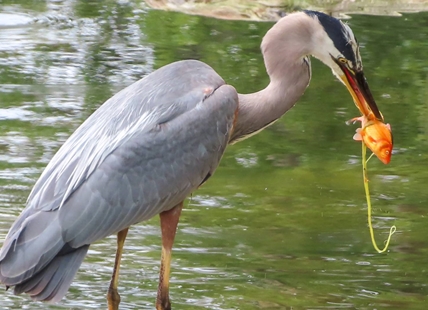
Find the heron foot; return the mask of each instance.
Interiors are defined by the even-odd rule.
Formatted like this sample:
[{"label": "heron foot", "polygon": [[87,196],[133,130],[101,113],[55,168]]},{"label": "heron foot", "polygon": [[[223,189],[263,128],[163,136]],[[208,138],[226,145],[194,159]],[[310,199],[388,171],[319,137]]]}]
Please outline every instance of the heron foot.
[{"label": "heron foot", "polygon": [[117,289],[110,287],[109,287],[107,295],[108,310],[117,310],[119,309],[120,299],[121,299]]}]

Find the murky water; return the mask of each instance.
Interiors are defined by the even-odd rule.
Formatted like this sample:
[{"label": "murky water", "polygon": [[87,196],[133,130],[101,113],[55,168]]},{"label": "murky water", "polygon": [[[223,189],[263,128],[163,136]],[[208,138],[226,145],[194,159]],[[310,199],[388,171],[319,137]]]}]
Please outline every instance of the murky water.
[{"label": "murky water", "polygon": [[[347,92],[332,76],[328,68],[313,60],[313,81],[299,104],[280,121],[257,136],[229,148],[215,176],[188,201],[181,219],[174,250],[171,285],[171,296],[176,309],[427,309],[428,204],[428,104],[428,13],[420,13],[395,17],[356,16],[349,21],[362,45],[361,51],[369,83],[386,120],[392,124],[395,146],[392,162],[387,167],[375,160],[370,162],[369,169],[375,216],[376,235],[380,244],[393,223],[398,229],[387,254],[375,254],[369,238],[360,163],[360,144],[351,140],[356,126],[346,126],[345,121],[359,114]],[[181,14],[147,10],[137,1],[77,1],[3,1],[0,5],[0,240],[23,207],[32,186],[55,152],[77,126],[112,94],[159,67],[176,60],[192,58],[206,61],[241,92],[251,92],[266,86],[267,79],[259,50],[260,40],[271,23],[231,22]],[[132,228],[128,236],[120,281],[121,309],[153,309],[157,285],[160,251],[160,232],[157,218]],[[10,292],[0,291],[1,309],[106,309],[105,296],[112,270],[116,238],[112,237],[93,245],[65,299],[58,306],[32,302],[27,296],[15,296]]]}]

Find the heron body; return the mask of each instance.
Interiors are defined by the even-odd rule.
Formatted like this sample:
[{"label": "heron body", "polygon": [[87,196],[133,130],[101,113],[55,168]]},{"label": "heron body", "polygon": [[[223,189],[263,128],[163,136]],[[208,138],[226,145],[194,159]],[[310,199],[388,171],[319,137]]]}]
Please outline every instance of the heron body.
[{"label": "heron body", "polygon": [[239,94],[210,67],[200,61],[189,60],[172,63],[159,69],[121,91],[108,100],[75,131],[54,156],[38,180],[29,196],[26,207],[9,230],[0,253],[0,281],[7,286],[14,286],[14,293],[26,293],[36,300],[57,302],[65,295],[91,243],[113,234],[118,234],[118,246],[114,271],[108,294],[108,309],[118,309],[120,299],[117,290],[119,269],[123,246],[129,226],[160,214],[162,237],[162,253],[160,277],[156,309],[171,309],[168,293],[171,250],[179,217],[184,199],[209,178],[218,166],[227,144],[249,137],[274,122],[296,103],[308,85],[312,74],[308,55],[314,55],[331,68],[333,72],[347,87],[356,102],[360,100],[376,115],[377,108],[364,77],[357,42],[350,28],[338,20],[319,12],[306,11],[291,14],[283,18],[268,31],[261,46],[270,83],[265,89],[253,94]]},{"label": "heron body", "polygon": [[[66,142],[54,157],[41,176],[30,195],[27,207],[12,227],[2,248],[0,269],[2,282],[7,285],[16,285],[15,292],[27,292],[35,299],[56,301],[58,296],[63,295],[60,289],[70,283],[74,274],[70,268],[77,270],[91,243],[170,209],[182,201],[206,179],[217,167],[229,139],[238,102],[236,90],[226,84],[210,67],[198,61],[181,61],[164,67],[118,93],[98,109]],[[39,278],[51,273],[50,267],[60,272],[46,286]],[[175,75],[174,79],[164,80],[162,75],[165,70]],[[94,120],[99,124],[96,128],[92,126]]]}]

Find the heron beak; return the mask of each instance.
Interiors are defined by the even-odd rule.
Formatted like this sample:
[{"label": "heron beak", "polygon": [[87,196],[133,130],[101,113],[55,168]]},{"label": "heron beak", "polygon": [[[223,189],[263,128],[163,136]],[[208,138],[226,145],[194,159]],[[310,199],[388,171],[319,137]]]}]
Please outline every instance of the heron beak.
[{"label": "heron beak", "polygon": [[379,121],[384,122],[383,117],[377,106],[377,105],[372,95],[366,79],[362,71],[356,72],[352,70],[348,69],[348,67],[338,61],[336,61],[344,74],[339,76],[343,82],[346,86],[352,97],[357,107],[363,115],[367,116],[372,113]]}]

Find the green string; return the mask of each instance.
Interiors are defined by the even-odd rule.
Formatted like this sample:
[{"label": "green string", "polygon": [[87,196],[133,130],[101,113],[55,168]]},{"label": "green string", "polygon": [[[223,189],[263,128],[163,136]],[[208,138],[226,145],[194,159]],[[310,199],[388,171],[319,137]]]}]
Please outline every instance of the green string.
[{"label": "green string", "polygon": [[364,185],[367,203],[368,209],[368,222],[370,233],[372,243],[375,249],[378,253],[382,253],[386,251],[389,245],[391,238],[391,237],[396,231],[396,226],[394,225],[390,228],[389,235],[384,248],[381,251],[378,247],[375,240],[374,233],[372,225],[371,215],[372,211],[370,197],[368,182],[369,182],[367,174],[367,163],[373,155],[373,153],[366,161],[366,146],[363,142],[362,145],[362,157],[363,173]]}]

